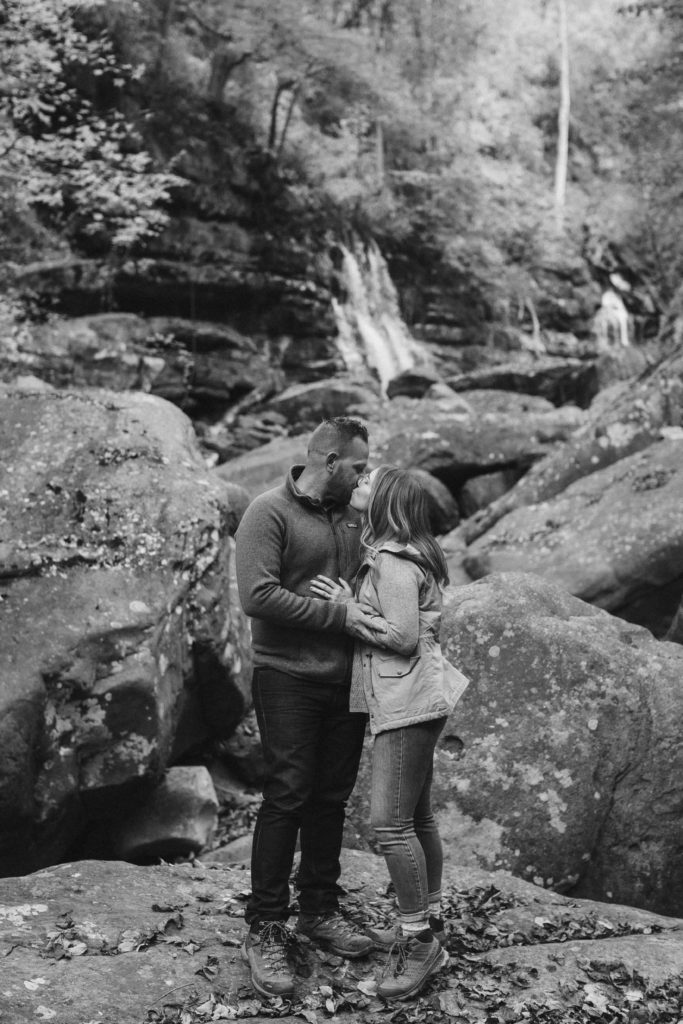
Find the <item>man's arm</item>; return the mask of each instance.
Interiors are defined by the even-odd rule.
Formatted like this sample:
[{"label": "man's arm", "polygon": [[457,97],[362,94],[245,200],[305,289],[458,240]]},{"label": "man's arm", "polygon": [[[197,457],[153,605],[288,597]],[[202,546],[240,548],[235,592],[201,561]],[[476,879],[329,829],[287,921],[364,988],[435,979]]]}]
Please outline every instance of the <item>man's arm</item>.
[{"label": "man's arm", "polygon": [[386,625],[385,620],[373,613],[372,609],[368,606],[352,602],[340,605],[346,609],[345,632],[355,638],[380,647],[385,647]]},{"label": "man's arm", "polygon": [[344,606],[336,605],[299,595],[283,587],[280,579],[285,523],[270,505],[257,499],[246,510],[236,534],[236,569],[238,590],[243,609],[247,615],[296,628],[343,632],[346,618]]}]

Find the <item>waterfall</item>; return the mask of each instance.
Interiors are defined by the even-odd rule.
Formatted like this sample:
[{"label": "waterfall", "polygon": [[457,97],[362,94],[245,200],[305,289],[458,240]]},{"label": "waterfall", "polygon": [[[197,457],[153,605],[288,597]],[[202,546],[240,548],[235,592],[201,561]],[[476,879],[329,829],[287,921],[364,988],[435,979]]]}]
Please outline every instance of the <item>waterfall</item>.
[{"label": "waterfall", "polygon": [[599,351],[607,351],[618,345],[630,347],[631,319],[619,292],[611,288],[607,288],[603,293],[600,307],[595,315],[593,323],[593,329]]},{"label": "waterfall", "polygon": [[347,370],[354,375],[367,376],[368,369],[374,370],[379,379],[382,391],[386,392],[388,382],[407,369],[431,369],[431,361],[423,346],[412,337],[400,314],[398,296],[386,263],[376,243],[366,246],[356,245],[353,251],[344,246],[339,246],[343,256],[341,275],[345,294],[343,301],[332,300],[338,332],[337,345]]}]

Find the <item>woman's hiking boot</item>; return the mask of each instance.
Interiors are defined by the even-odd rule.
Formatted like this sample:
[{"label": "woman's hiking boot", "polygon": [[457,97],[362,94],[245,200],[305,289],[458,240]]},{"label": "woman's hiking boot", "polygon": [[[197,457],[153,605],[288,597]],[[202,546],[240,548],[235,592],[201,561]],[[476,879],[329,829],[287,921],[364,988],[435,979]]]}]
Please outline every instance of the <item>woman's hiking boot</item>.
[{"label": "woman's hiking boot", "polygon": [[[394,927],[386,930],[370,928],[366,928],[366,933],[373,941],[375,948],[382,950],[390,950],[394,944],[401,941],[405,942],[408,939],[402,933],[400,924]],[[444,919],[431,916],[429,918],[429,928],[442,947],[445,947],[447,942],[447,934]]]},{"label": "woman's hiking boot", "polygon": [[267,998],[292,996],[294,989],[294,975],[288,959],[288,953],[295,940],[293,934],[282,921],[262,921],[257,928],[249,931],[242,947],[242,957],[250,966],[252,985],[258,994]]},{"label": "woman's hiking boot", "polygon": [[429,977],[440,968],[448,963],[448,954],[431,932],[426,929],[419,936],[409,937],[395,943],[391,950],[377,990],[377,995],[387,1001],[408,999],[418,993]]},{"label": "woman's hiking boot", "polygon": [[307,937],[315,944],[336,955],[352,959],[364,956],[373,950],[374,946],[373,940],[351,920],[343,915],[339,910],[320,915],[299,914],[297,932]]}]

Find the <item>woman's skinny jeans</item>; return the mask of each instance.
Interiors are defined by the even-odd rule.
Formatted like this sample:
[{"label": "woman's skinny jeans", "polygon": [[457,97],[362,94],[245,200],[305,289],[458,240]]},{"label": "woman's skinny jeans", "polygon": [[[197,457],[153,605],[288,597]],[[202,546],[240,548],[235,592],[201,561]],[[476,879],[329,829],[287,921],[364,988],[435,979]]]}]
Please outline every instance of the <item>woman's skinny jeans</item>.
[{"label": "woman's skinny jeans", "polygon": [[427,919],[429,901],[440,898],[443,858],[442,844],[431,806],[431,791],[434,749],[446,721],[445,717],[380,733],[375,737],[372,760],[371,823],[385,858],[396,893],[401,919],[408,923]]}]

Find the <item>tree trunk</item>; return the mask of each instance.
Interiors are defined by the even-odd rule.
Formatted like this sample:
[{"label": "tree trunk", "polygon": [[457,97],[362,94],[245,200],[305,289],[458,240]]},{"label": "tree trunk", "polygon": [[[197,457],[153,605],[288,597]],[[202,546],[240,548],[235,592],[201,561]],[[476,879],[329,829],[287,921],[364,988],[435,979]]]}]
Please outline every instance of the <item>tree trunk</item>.
[{"label": "tree trunk", "polygon": [[267,148],[272,153],[275,149],[278,131],[278,116],[280,99],[283,93],[289,86],[282,84],[278,84],[276,89],[271,107],[270,121]]},{"label": "tree trunk", "polygon": [[285,142],[286,136],[301,86],[300,81],[292,90],[289,101],[286,114],[281,133],[276,155],[276,161],[279,161],[282,154]]},{"label": "tree trunk", "polygon": [[378,186],[380,190],[384,188],[385,174],[384,145],[384,136],[382,122],[378,119],[375,125],[376,159],[376,170],[378,182]]},{"label": "tree trunk", "polygon": [[159,78],[162,72],[171,24],[173,19],[176,0],[166,0],[162,10],[162,21],[159,36],[159,40],[153,73],[153,78]]},{"label": "tree trunk", "polygon": [[558,117],[558,131],[557,154],[555,174],[555,214],[558,230],[562,230],[564,221],[565,200],[567,176],[570,99],[568,30],[566,0],[558,0],[560,39],[561,54],[560,59],[560,103]]}]

